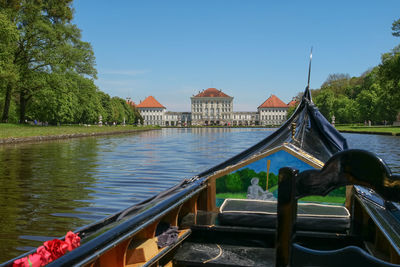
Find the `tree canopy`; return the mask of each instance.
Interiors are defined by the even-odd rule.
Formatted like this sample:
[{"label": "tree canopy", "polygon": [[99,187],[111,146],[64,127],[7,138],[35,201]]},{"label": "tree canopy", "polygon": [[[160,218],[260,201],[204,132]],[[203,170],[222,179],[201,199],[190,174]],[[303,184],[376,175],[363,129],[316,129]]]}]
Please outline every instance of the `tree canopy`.
[{"label": "tree canopy", "polygon": [[[312,90],[313,100],[321,112],[329,121],[333,114],[337,123],[349,123],[370,121],[376,123],[393,122],[400,111],[400,44],[389,52],[385,53],[381,56],[381,63],[377,66],[368,70],[359,77],[351,77],[347,74],[331,74],[322,85],[320,89]],[[394,22],[392,26],[393,36],[400,37],[400,19]]]},{"label": "tree canopy", "polygon": [[[109,105],[104,103],[104,94],[95,86],[94,81],[97,77],[94,54],[90,43],[81,40],[81,32],[77,26],[71,23],[73,17],[72,0],[40,0],[36,1],[20,0],[0,0],[0,79],[0,107],[2,111],[1,118],[2,122],[23,122],[27,119],[35,119],[52,123],[92,123],[97,122],[100,115],[116,122],[122,122],[124,117],[129,122],[134,122],[139,118],[135,108],[127,105],[123,99],[113,100],[108,96]],[[108,116],[114,110],[118,110],[118,116]]]}]

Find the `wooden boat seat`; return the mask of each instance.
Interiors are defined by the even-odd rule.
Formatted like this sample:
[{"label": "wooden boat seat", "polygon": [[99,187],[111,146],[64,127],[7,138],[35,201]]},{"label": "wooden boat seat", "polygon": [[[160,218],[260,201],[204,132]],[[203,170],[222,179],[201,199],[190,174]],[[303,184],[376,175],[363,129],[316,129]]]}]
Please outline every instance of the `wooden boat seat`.
[{"label": "wooden boat seat", "polygon": [[[220,225],[240,226],[248,227],[271,228],[276,228],[277,220],[277,202],[275,201],[254,200],[246,199],[225,199],[220,209],[220,213],[218,215],[218,221]],[[334,205],[327,205],[312,203],[299,203],[297,211],[297,217],[296,226],[298,230],[308,231],[329,232],[344,233],[350,228],[350,213],[344,206]]]},{"label": "wooden boat seat", "polygon": [[348,247],[336,250],[323,251],[310,249],[293,242],[297,231],[296,220],[298,205],[297,200],[302,197],[310,195],[325,195],[335,188],[346,185],[359,185],[366,186],[374,190],[386,200],[391,201],[400,201],[400,176],[391,174],[390,170],[383,161],[370,152],[359,150],[347,150],[336,154],[325,164],[322,170],[310,170],[299,173],[295,170],[291,168],[282,168],[279,172],[278,201],[278,226],[276,246],[276,266],[396,266],[400,266],[387,262],[385,262],[369,254],[359,247]]}]

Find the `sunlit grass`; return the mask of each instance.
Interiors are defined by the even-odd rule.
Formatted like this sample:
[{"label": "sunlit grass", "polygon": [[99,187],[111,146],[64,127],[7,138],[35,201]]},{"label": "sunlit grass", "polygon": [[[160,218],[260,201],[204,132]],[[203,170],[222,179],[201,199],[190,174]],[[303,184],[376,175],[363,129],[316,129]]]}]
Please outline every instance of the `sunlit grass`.
[{"label": "sunlit grass", "polygon": [[362,132],[369,133],[390,133],[393,135],[399,135],[400,133],[400,127],[386,126],[374,126],[368,127],[370,126],[350,125],[336,125],[336,129],[340,131]]},{"label": "sunlit grass", "polygon": [[[325,203],[340,204],[344,204],[345,202],[345,197],[343,196],[333,196],[327,195],[329,196],[310,196],[299,199],[300,202],[308,202]],[[220,193],[216,194],[216,197],[220,199],[232,198],[235,199],[246,199],[247,197],[246,193],[244,192],[240,192],[242,193]],[[276,185],[268,189],[272,194],[279,187]]]},{"label": "sunlit grass", "polygon": [[0,123],[0,138],[4,139],[7,138],[21,138],[39,136],[54,136],[59,135],[82,134],[100,133],[107,132],[114,132],[131,131],[147,129],[154,129],[159,128],[152,126],[134,126],[130,125],[122,126],[104,126],[100,127],[95,125],[91,126],[81,126],[77,125],[65,126],[35,126],[31,125],[9,124],[4,124]]},{"label": "sunlit grass", "polygon": [[240,199],[244,199],[248,196],[247,195],[246,193],[220,193],[216,194],[217,199],[218,198],[221,198],[225,199],[227,198]]}]

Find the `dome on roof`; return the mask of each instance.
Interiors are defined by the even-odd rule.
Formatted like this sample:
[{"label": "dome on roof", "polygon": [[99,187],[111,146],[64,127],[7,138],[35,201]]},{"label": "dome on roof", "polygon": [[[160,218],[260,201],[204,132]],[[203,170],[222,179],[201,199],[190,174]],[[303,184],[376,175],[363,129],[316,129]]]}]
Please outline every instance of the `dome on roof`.
[{"label": "dome on roof", "polygon": [[230,97],[230,96],[222,92],[222,91],[215,88],[209,88],[205,90],[204,90],[196,95],[195,97]]}]

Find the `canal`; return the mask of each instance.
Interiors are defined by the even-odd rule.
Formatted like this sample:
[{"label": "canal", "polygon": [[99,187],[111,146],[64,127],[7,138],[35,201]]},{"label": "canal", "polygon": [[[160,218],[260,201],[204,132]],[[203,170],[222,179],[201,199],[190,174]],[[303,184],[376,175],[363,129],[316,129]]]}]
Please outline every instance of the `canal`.
[{"label": "canal", "polygon": [[[184,178],[189,178],[233,156],[271,134],[274,129],[192,128],[194,129],[165,129],[125,135],[85,138],[28,144],[0,146],[0,263],[41,245],[46,240],[62,236],[68,231],[100,219],[128,207],[172,186]],[[386,161],[395,173],[400,173],[400,137],[352,134],[344,134],[351,148],[359,148],[369,150],[376,153]]]}]

